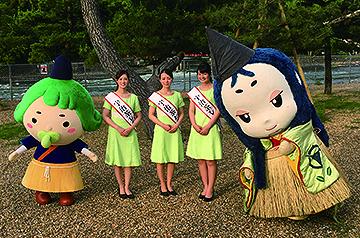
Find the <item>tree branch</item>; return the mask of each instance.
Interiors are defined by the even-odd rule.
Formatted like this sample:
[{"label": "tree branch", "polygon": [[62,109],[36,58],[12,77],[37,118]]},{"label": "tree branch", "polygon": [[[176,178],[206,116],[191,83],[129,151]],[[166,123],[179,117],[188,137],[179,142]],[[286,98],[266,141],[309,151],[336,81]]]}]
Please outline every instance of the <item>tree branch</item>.
[{"label": "tree branch", "polygon": [[174,70],[181,61],[184,55],[178,55],[173,57],[160,64],[156,71],[146,83],[137,72],[130,68],[121,58],[117,53],[112,43],[106,33],[99,14],[96,0],[80,0],[83,18],[92,43],[98,56],[102,66],[111,76],[114,76],[118,70],[123,69],[128,71],[130,80],[129,89],[130,91],[135,93],[139,98],[140,104],[142,109],[141,112],[143,116],[143,120],[147,133],[151,138],[154,124],[148,119],[148,111],[149,107],[147,99],[151,94],[154,91],[158,90],[161,86],[156,73],[161,71],[165,67]]},{"label": "tree branch", "polygon": [[360,9],[358,10],[357,10],[344,16],[342,16],[338,18],[334,19],[330,21],[327,21],[322,24],[326,25],[330,25],[331,26],[342,22],[348,19],[351,19],[352,18],[360,15]]}]

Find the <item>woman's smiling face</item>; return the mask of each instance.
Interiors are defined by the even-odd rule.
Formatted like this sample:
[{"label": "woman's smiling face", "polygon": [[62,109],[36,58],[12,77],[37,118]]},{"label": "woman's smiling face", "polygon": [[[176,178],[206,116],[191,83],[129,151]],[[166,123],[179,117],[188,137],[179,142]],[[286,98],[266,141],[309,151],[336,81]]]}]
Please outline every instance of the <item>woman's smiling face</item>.
[{"label": "woman's smiling face", "polygon": [[253,63],[245,66],[242,68],[255,74],[252,76],[248,76],[241,74],[237,74],[237,81],[232,86],[232,76],[223,82],[221,93],[223,102],[226,109],[229,113],[236,121],[240,126],[244,133],[255,138],[264,138],[275,135],[287,128],[296,115],[297,107],[291,90],[283,74],[277,69],[269,64],[259,63]]},{"label": "woman's smiling face", "polygon": [[165,88],[170,88],[172,82],[172,78],[166,73],[165,72],[161,73],[160,77],[160,81],[161,85]]},{"label": "woman's smiling face", "polygon": [[127,85],[128,87],[129,80],[127,75],[126,74],[122,74],[117,80],[116,82],[117,82],[119,88],[126,89]]}]

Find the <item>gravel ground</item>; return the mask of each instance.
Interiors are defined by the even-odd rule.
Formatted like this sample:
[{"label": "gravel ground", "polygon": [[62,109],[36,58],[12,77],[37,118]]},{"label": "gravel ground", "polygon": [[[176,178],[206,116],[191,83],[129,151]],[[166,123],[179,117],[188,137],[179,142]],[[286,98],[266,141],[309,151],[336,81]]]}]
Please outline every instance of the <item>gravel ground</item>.
[{"label": "gravel ground", "polygon": [[[244,147],[226,125],[223,132],[224,158],[219,164],[218,178],[216,186],[217,197],[212,203],[205,203],[196,198],[201,188],[196,162],[188,158],[175,169],[174,186],[180,196],[164,198],[159,196],[159,186],[154,165],[149,162],[151,142],[141,131],[139,136],[143,166],[133,170],[132,190],[137,197],[133,200],[121,200],[117,194],[117,187],[112,168],[103,164],[107,129],[104,124],[98,131],[86,134],[82,138],[100,158],[95,164],[82,155],[78,156],[85,185],[84,190],[75,193],[76,203],[68,208],[57,205],[58,195],[54,194],[54,202],[45,206],[36,205],[33,192],[23,187],[20,182],[34,150],[26,152],[15,162],[8,162],[7,155],[19,146],[16,141],[0,140],[1,145],[0,152],[0,188],[2,192],[0,206],[0,237],[360,237],[360,181],[358,177],[360,173],[360,129],[360,112],[335,111],[327,113],[331,120],[325,123],[331,138],[330,150],[347,176],[352,190],[352,197],[345,201],[339,211],[338,216],[340,223],[336,223],[331,217],[333,210],[328,210],[310,217],[303,221],[294,221],[284,218],[263,219],[250,216],[243,212],[242,203],[242,190],[238,181],[238,172]],[[334,93],[342,93],[360,88],[358,84],[334,86]],[[0,124],[11,122],[12,109],[7,109],[0,112]],[[189,125],[187,120],[183,126],[186,140]],[[318,93],[318,88],[314,86],[310,88],[314,94]]]}]

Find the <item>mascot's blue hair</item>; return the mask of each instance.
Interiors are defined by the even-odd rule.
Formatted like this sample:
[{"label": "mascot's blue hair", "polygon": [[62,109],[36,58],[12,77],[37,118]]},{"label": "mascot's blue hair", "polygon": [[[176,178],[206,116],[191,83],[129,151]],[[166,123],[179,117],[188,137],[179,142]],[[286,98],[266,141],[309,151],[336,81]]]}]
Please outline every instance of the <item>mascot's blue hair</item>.
[{"label": "mascot's blue hair", "polygon": [[[258,48],[246,64],[261,63],[272,65],[282,73],[289,85],[294,97],[298,109],[294,118],[290,123],[289,128],[304,124],[311,120],[314,128],[320,131],[318,134],[319,137],[326,146],[329,146],[329,138],[324,126],[317,115],[315,109],[308,96],[306,90],[299,77],[296,67],[292,62],[289,57],[277,50],[269,48]],[[255,182],[257,188],[266,188],[265,167],[265,150],[260,141],[260,138],[255,138],[248,136],[244,133],[239,125],[232,117],[226,109],[223,103],[221,94],[223,81],[219,80],[214,80],[214,95],[216,103],[221,113],[230,126],[245,146],[249,148],[254,158]],[[234,81],[236,79],[236,74],[245,70],[240,69],[232,75]]]}]

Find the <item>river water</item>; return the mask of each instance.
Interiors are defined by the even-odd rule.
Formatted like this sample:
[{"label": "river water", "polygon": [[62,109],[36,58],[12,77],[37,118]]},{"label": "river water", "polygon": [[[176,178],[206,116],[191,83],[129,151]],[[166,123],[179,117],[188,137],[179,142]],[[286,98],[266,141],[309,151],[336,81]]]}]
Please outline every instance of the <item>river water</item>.
[{"label": "river water", "polygon": [[[80,80],[79,82],[86,87],[92,96],[103,96],[115,89],[115,82],[110,78],[96,78],[89,80]],[[12,98],[15,99],[20,99],[26,91],[28,87],[32,85],[35,81],[15,81],[10,88],[9,82],[0,84],[0,99],[4,99],[7,100]],[[360,65],[356,65],[351,67],[337,67],[332,69],[333,84],[341,83],[345,83],[360,82]],[[174,80],[171,88],[178,91],[189,91],[193,87],[199,84],[197,77],[196,72],[187,72],[179,71],[174,73]],[[305,66],[304,71],[306,79],[308,84],[323,84],[324,72],[322,69],[318,70],[313,67],[308,70]],[[146,81],[152,74],[145,74],[140,76]]]}]

